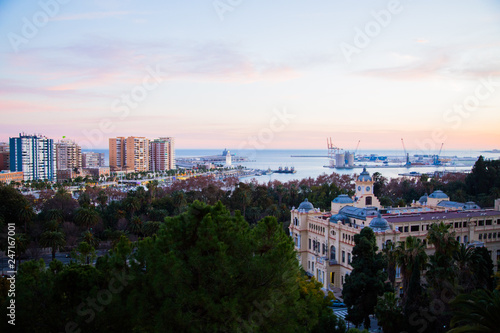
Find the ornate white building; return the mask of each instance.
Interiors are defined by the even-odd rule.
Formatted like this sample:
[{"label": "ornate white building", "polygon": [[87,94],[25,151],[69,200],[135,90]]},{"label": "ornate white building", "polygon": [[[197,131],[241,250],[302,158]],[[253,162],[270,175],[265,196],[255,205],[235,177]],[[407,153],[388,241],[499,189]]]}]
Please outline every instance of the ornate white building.
[{"label": "ornate white building", "polygon": [[410,207],[400,208],[382,208],[378,199],[373,193],[373,180],[365,168],[355,181],[356,191],[354,197],[343,194],[332,200],[330,212],[320,211],[307,199],[291,211],[290,235],[294,240],[298,259],[305,271],[322,283],[325,289],[342,288],[346,277],[352,270],[351,262],[354,243],[354,235],[359,233],[362,228],[371,227],[375,233],[379,250],[383,248],[387,242],[396,242],[403,241],[409,236],[420,238],[426,246],[428,254],[433,253],[433,247],[427,244],[427,231],[431,224],[443,222],[451,225],[450,231],[455,232],[458,241],[473,246],[486,246],[490,252],[495,268],[500,257],[500,215],[498,199],[494,209],[482,209],[473,202],[461,203],[451,202],[446,194],[439,190],[422,197]]}]

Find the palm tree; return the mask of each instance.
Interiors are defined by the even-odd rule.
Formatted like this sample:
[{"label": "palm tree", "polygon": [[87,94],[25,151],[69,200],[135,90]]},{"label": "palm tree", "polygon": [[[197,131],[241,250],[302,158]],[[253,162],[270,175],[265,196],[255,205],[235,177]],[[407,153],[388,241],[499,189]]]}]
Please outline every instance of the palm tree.
[{"label": "palm tree", "polygon": [[93,247],[96,248],[98,248],[99,244],[99,239],[96,237],[94,235],[90,230],[88,230],[82,233],[82,241],[87,243]]},{"label": "palm tree", "polygon": [[61,248],[66,244],[64,233],[63,233],[59,231],[45,231],[41,236],[40,241],[40,245],[43,247],[51,247],[52,259],[53,261],[55,258],[56,251]]},{"label": "palm tree", "polygon": [[425,268],[428,260],[428,256],[425,252],[425,247],[420,239],[412,236],[408,236],[405,241],[400,241],[395,251],[397,265],[401,268],[403,289],[403,298],[405,302],[409,284],[414,269],[421,271]]},{"label": "palm tree", "polygon": [[492,292],[482,289],[478,289],[469,294],[462,294],[456,297],[451,303],[453,311],[453,317],[450,324],[454,328],[447,333],[464,333],[468,332],[487,333],[491,333],[498,332],[500,325],[500,290],[495,290]]},{"label": "palm tree", "polygon": [[27,233],[27,226],[29,222],[31,222],[32,219],[34,215],[35,215],[31,206],[27,203],[20,209],[19,216],[20,219],[23,223],[24,221],[24,233]]},{"label": "palm tree", "polygon": [[99,216],[97,212],[92,208],[80,208],[77,212],[75,218],[76,223],[87,228],[87,231],[99,221]]},{"label": "palm tree", "polygon": [[391,241],[387,241],[382,251],[383,254],[387,263],[387,268],[388,278],[393,288],[395,288],[396,262],[397,264],[396,259],[395,244]]},{"label": "palm tree", "polygon": [[130,222],[129,227],[130,232],[131,232],[139,236],[141,236],[143,233],[143,223],[140,217],[136,216],[132,218]]},{"label": "palm tree", "polygon": [[441,222],[438,224],[434,223],[430,226],[427,238],[430,244],[433,244],[435,248],[435,252],[451,257],[453,253],[458,247],[458,242],[455,238],[455,232],[448,232],[451,226]]}]

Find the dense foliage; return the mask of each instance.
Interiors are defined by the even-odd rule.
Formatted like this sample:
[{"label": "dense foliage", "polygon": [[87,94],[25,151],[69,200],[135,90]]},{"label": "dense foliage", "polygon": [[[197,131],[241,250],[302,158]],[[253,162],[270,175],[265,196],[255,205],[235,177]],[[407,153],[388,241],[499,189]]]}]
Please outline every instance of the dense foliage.
[{"label": "dense foliage", "polygon": [[[16,282],[16,328],[25,332],[57,332],[62,331],[83,332],[316,332],[324,327],[325,322],[334,324],[326,332],[345,332],[345,326],[335,318],[328,306],[331,297],[326,297],[317,281],[307,279],[300,270],[295,255],[293,243],[273,217],[266,217],[252,227],[237,213],[233,215],[220,202],[212,206],[196,201],[180,215],[166,219],[155,236],[145,238],[134,244],[123,235],[110,254],[99,258],[95,266],[88,265],[83,261],[64,266],[57,260],[51,262],[50,268],[46,270],[43,260],[27,262],[21,265]],[[0,300],[5,319],[7,284],[1,283]]]}]

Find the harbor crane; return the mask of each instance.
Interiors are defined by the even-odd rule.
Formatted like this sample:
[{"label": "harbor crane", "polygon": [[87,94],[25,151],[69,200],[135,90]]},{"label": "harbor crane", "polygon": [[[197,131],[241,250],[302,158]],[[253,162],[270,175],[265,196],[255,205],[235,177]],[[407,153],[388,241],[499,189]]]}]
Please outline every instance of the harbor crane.
[{"label": "harbor crane", "polygon": [[336,154],[339,152],[340,148],[336,147],[333,143],[331,137],[327,139],[328,156],[330,159],[334,159]]},{"label": "harbor crane", "polygon": [[441,145],[440,149],[437,155],[433,155],[433,165],[441,165],[441,161],[439,157],[441,154],[444,143],[444,141]]},{"label": "harbor crane", "polygon": [[359,139],[356,147],[356,148],[354,152],[354,154],[356,154],[358,150],[360,142],[360,141]]},{"label": "harbor crane", "polygon": [[404,142],[404,141],[402,137],[401,140],[403,147],[406,159],[406,163],[403,165],[406,167],[410,167],[411,165],[411,163],[409,157],[409,153],[407,153]]}]

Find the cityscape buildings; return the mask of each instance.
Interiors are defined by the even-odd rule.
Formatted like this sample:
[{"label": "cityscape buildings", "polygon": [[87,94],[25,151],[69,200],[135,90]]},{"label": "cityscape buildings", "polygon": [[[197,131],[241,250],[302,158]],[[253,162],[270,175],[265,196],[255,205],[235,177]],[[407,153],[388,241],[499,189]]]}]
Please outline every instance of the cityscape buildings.
[{"label": "cityscape buildings", "polygon": [[73,141],[69,140],[60,140],[56,145],[56,169],[59,170],[73,169],[77,169],[81,168],[82,161],[82,157],[81,148],[78,144]]},{"label": "cityscape buildings", "polygon": [[161,137],[150,142],[150,159],[149,161],[150,165],[149,169],[152,171],[165,171],[175,169],[175,139],[172,137]]},{"label": "cityscape buildings", "polygon": [[0,142],[0,171],[5,170],[10,170],[10,150],[9,143],[5,142]]},{"label": "cityscape buildings", "polygon": [[105,154],[103,153],[89,152],[83,152],[82,155],[82,167],[85,168],[93,168],[104,167],[105,165]]},{"label": "cityscape buildings", "polygon": [[[388,242],[397,243],[411,236],[421,239],[426,247],[426,253],[431,254],[435,247],[427,242],[426,236],[431,224],[442,222],[451,226],[450,231],[455,232],[456,240],[469,246],[483,246],[487,248],[495,267],[500,259],[500,199],[496,199],[494,209],[483,209],[472,202],[461,203],[450,201],[446,194],[438,190],[429,195],[423,196],[409,207],[401,208],[383,208],[373,193],[373,180],[365,168],[356,181],[356,194],[352,197],[342,194],[332,200],[330,212],[321,211],[306,199],[298,208],[291,208],[290,236],[294,239],[298,259],[305,271],[322,283],[325,289],[342,288],[346,276],[352,272],[351,262],[355,236],[365,227],[371,227],[375,233],[379,250],[383,249]],[[399,278],[400,272],[398,268],[395,276]]]},{"label": "cityscape buildings", "polygon": [[41,135],[28,135],[23,133],[16,137],[11,137],[9,142],[10,144],[10,170],[15,172],[24,171],[24,180],[47,180],[52,181],[56,180],[56,157],[54,144],[53,140]]}]

